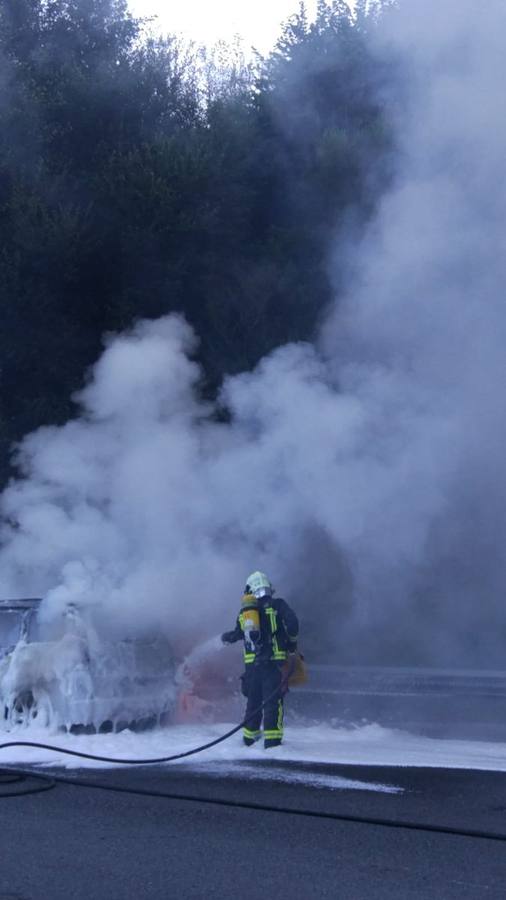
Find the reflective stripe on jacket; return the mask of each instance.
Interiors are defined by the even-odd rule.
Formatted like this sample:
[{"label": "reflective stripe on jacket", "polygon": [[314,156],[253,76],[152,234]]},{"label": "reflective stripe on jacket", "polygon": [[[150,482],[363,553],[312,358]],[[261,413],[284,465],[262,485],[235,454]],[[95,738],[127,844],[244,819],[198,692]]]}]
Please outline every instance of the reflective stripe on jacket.
[{"label": "reflective stripe on jacket", "polygon": [[[261,627],[261,648],[258,654],[248,651],[245,647],[244,656],[244,661],[246,665],[253,663],[257,659],[282,662],[286,659],[288,652],[296,651],[299,626],[297,617],[286,601],[281,598],[269,597],[264,604],[259,603]],[[229,634],[229,640],[240,640],[243,636],[244,613],[240,612],[237,618],[235,630]]]}]

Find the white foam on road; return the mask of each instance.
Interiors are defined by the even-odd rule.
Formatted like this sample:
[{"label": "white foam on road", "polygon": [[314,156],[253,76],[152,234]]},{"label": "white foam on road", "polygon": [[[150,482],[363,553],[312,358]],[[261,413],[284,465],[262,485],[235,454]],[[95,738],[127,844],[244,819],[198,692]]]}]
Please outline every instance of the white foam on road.
[{"label": "white foam on road", "polygon": [[299,784],[319,789],[332,790],[356,790],[369,791],[393,794],[403,793],[404,789],[395,785],[345,778],[341,776],[327,774],[319,771],[306,768],[297,770],[270,764],[264,767],[250,763],[237,763],[231,761],[227,763],[207,763],[201,764],[201,770],[207,775],[217,778],[223,778],[224,774],[244,779],[257,780],[289,784]]},{"label": "white foam on road", "polygon": [[[494,742],[432,739],[371,724],[360,727],[289,726],[283,746],[265,751],[259,743],[251,748],[243,747],[240,735],[236,735],[224,743],[182,761],[196,767],[204,763],[223,761],[251,763],[261,760],[291,761],[305,763],[399,766],[506,771],[506,744]],[[118,734],[86,735],[80,736],[50,733],[47,729],[20,729],[10,733],[0,732],[0,743],[11,741],[38,741],[93,754],[115,757],[137,759],[166,756],[184,751],[212,740],[233,727],[229,724],[209,724],[179,725],[140,734],[125,731]],[[0,751],[0,764],[36,763],[55,764],[72,768],[92,767],[103,768],[103,763],[79,759],[45,750],[22,747],[13,747]]]}]

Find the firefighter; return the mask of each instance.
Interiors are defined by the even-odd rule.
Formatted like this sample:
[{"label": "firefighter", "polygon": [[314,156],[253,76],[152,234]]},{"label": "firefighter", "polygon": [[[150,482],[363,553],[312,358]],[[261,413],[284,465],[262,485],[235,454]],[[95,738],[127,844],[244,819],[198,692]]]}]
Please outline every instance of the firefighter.
[{"label": "firefighter", "polygon": [[265,749],[281,745],[283,734],[283,696],[287,689],[287,659],[293,664],[297,647],[299,625],[297,617],[285,600],[273,597],[274,591],[271,583],[264,573],[257,571],[249,576],[234,630],[222,634],[222,643],[231,644],[242,639],[244,643],[244,655],[245,671],[242,677],[242,691],[247,700],[243,738],[245,746],[252,746],[261,736],[261,726],[263,718]]}]

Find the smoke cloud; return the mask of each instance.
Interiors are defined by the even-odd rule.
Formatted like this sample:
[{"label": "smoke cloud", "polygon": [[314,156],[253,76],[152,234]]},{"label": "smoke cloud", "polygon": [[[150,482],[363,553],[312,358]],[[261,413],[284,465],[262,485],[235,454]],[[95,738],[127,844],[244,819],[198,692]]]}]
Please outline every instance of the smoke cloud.
[{"label": "smoke cloud", "polygon": [[503,114],[505,9],[501,0],[491,0],[484,15],[471,0],[407,0],[387,16],[375,37],[377,53],[400,57],[406,80],[403,105],[398,114],[399,172],[372,225],[350,260],[349,294],[331,313],[316,344],[281,346],[253,371],[226,380],[220,400],[231,413],[225,424],[199,398],[199,368],[191,359],[198,339],[180,317],[140,323],[129,333],[111,337],[79,399],[82,414],[62,428],[43,428],[25,438],[19,450],[20,477],[2,494],[2,594],[43,594],[46,621],[54,621],[69,600],[86,606],[103,628],[125,634],[161,629],[185,650],[196,640],[231,627],[246,575],[255,568],[267,570],[280,592],[302,613],[304,635],[313,653],[343,661],[430,662],[441,664],[498,664],[502,659],[506,629],[506,493],[505,308],[506,124]]}]

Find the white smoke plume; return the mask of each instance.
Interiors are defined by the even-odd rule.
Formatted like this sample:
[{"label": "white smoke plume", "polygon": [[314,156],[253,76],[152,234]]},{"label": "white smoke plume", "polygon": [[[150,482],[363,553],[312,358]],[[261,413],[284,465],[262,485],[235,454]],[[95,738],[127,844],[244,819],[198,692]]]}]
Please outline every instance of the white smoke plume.
[{"label": "white smoke plume", "polygon": [[472,0],[407,0],[386,18],[377,37],[377,53],[395,54],[404,61],[408,103],[399,114],[400,163],[396,181],[354,257],[348,297],[334,309],[317,345],[291,345],[278,349],[252,372],[226,381],[221,398],[231,413],[230,423],[219,422],[198,398],[199,368],[189,360],[196,338],[180,317],[140,323],[129,333],[111,338],[80,398],[82,415],[62,428],[44,428],[24,439],[19,455],[22,476],[2,494],[2,594],[44,594],[46,619],[54,618],[69,600],[91,606],[102,626],[123,632],[161,629],[185,647],[232,625],[244,579],[252,569],[265,568],[279,589],[301,612],[314,647],[343,659],[392,661],[491,662],[503,654],[501,629],[506,627],[506,495],[505,306],[506,134],[502,90],[506,77],[506,8],[501,0],[491,0],[482,12]]}]

